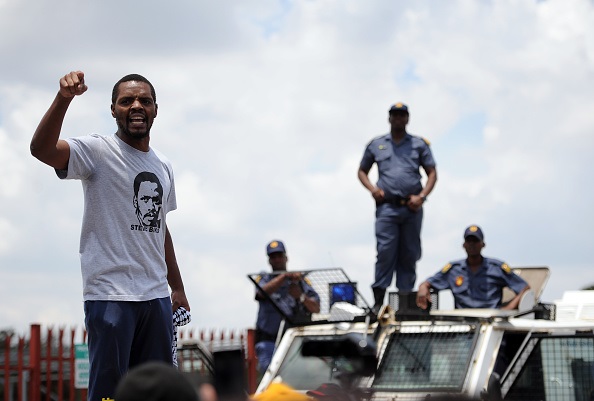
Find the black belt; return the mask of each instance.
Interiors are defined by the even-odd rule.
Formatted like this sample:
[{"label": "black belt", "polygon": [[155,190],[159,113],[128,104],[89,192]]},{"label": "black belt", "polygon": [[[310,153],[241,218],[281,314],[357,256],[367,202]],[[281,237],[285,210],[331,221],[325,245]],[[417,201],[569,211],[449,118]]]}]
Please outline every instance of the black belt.
[{"label": "black belt", "polygon": [[406,206],[410,198],[411,197],[394,196],[393,197],[387,198],[380,202],[379,201],[377,205],[387,203],[392,204],[398,206]]}]

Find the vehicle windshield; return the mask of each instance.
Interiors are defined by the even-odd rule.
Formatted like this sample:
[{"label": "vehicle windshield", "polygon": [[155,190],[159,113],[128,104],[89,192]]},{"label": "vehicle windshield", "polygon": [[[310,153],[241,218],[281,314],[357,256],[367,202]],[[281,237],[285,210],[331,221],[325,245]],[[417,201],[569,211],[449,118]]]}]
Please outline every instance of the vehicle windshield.
[{"label": "vehicle windshield", "polygon": [[325,383],[340,383],[339,378],[341,372],[349,372],[351,368],[349,361],[344,358],[320,357],[305,357],[301,355],[301,351],[304,338],[319,340],[332,340],[336,336],[320,336],[296,336],[293,341],[277,373],[283,382],[298,390],[309,390],[314,389]]},{"label": "vehicle windshield", "polygon": [[473,326],[465,325],[441,326],[434,325],[430,326],[408,326],[398,328],[386,338],[382,347],[380,364],[372,385],[374,391],[408,391],[431,390],[451,391],[461,389],[464,382],[477,337],[477,330]]}]

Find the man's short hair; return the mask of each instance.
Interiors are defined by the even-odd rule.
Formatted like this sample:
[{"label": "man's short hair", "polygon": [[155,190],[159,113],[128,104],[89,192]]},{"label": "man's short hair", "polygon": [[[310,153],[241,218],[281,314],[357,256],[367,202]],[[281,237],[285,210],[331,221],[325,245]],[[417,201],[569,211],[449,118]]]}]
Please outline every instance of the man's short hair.
[{"label": "man's short hair", "polygon": [[117,81],[113,88],[112,93],[112,104],[115,104],[117,97],[119,93],[119,85],[124,82],[135,81],[147,83],[150,87],[151,93],[152,98],[153,96],[153,100],[156,104],[156,93],[154,87],[150,81],[142,75],[138,74],[128,74]]}]

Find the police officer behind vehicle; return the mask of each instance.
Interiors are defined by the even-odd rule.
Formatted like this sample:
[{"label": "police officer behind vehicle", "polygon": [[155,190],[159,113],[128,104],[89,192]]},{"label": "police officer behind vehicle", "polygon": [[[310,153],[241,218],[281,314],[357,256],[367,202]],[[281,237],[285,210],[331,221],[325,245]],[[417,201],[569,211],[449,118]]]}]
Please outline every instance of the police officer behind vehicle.
[{"label": "police officer behind vehicle", "polygon": [[[389,113],[390,132],[371,141],[365,151],[358,172],[358,177],[364,187],[369,190],[376,203],[376,216],[375,231],[377,243],[377,259],[375,267],[375,280],[372,286],[375,304],[373,309],[376,313],[383,303],[386,289],[392,283],[392,277],[396,274],[396,287],[401,291],[412,291],[416,280],[416,262],[421,258],[421,242],[420,237],[423,214],[422,206],[431,192],[437,180],[436,165],[429,146],[429,142],[422,138],[408,134],[405,128],[409,121],[409,111],[407,106],[401,103],[390,106]],[[377,185],[373,185],[367,175],[375,162],[377,166],[379,175]],[[427,175],[426,187],[422,187],[420,170],[421,166]]]},{"label": "police officer behind vehicle", "polygon": [[[287,265],[288,259],[285,246],[282,241],[274,240],[268,244],[266,250],[273,273],[260,275],[256,280],[261,289],[256,294],[255,298],[259,303],[259,307],[256,325],[256,334],[255,345],[258,362],[258,369],[261,374],[265,372],[271,360],[275,348],[275,344],[281,322],[283,318],[279,313],[269,298],[289,317],[305,320],[310,318],[312,313],[318,313],[320,309],[320,298],[316,291],[311,287],[311,283],[298,272],[287,272]],[[266,293],[268,297],[262,293]]]},{"label": "police officer behind vehicle", "polygon": [[463,247],[467,254],[467,258],[446,264],[441,271],[428,279],[419,286],[416,303],[420,308],[427,309],[430,298],[430,289],[441,290],[450,289],[453,294],[456,308],[500,308],[502,301],[502,291],[504,287],[508,287],[517,294],[510,302],[500,309],[517,309],[522,295],[530,288],[526,281],[514,273],[508,265],[500,260],[483,257],[481,251],[485,247],[483,231],[477,225],[471,225],[465,230]]}]

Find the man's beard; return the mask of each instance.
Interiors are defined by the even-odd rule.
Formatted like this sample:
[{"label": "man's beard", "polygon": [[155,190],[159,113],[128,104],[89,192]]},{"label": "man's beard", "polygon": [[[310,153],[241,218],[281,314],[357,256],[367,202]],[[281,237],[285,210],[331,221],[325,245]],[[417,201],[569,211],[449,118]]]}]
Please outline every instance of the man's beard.
[{"label": "man's beard", "polygon": [[144,138],[149,137],[151,127],[149,126],[145,132],[139,132],[133,133],[123,124],[118,121],[117,120],[117,125],[120,131],[121,132],[126,136],[135,140]]}]

